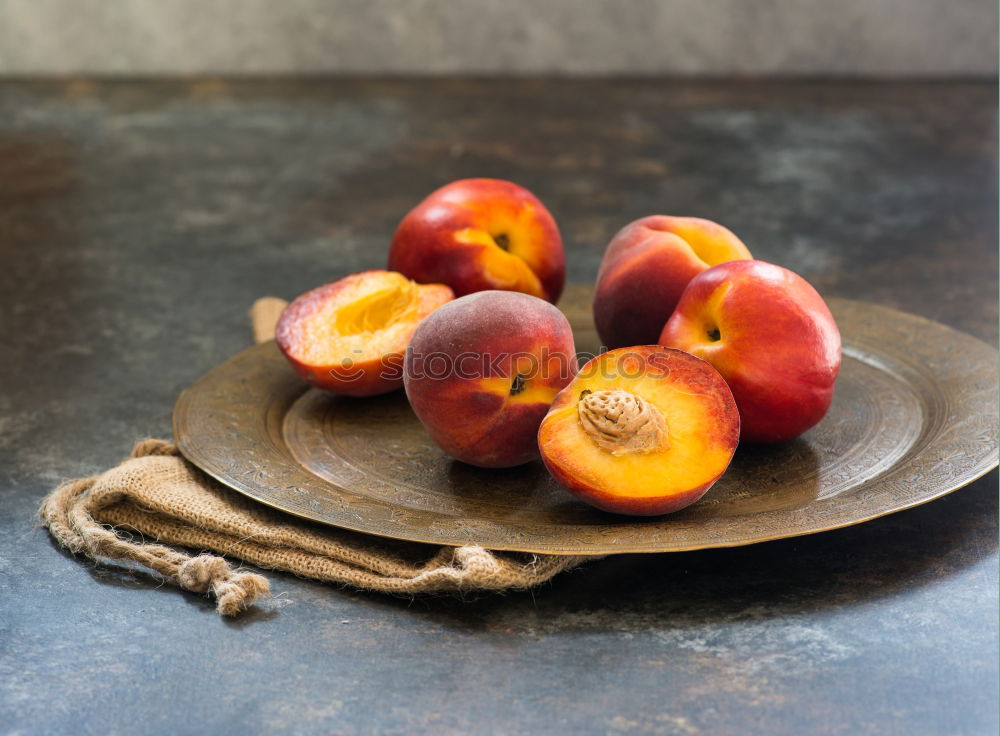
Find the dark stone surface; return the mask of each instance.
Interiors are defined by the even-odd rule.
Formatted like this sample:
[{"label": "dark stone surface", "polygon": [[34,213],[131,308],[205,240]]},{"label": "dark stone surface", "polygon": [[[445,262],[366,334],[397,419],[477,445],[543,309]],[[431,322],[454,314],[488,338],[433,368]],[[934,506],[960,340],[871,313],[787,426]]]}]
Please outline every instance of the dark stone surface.
[{"label": "dark stone surface", "polygon": [[260,294],[289,296],[354,270],[381,266],[397,218],[435,186],[463,175],[499,176],[520,181],[549,204],[565,232],[572,280],[591,280],[609,235],[632,218],[655,212],[708,216],[740,233],[757,256],[802,272],[824,295],[860,298],[920,314],[997,342],[996,89],[994,84],[711,83],[644,81],[309,81],[0,83],[0,733],[382,733],[983,734],[997,730],[997,477],[995,473],[937,502],[850,529],[740,549],[609,559],[560,577],[539,591],[473,600],[400,600],[269,575],[287,605],[225,622],[208,601],[138,573],[99,568],[59,551],[31,521],[41,495],[62,479],[90,474],[121,459],[138,436],[167,436],[176,392],[250,341],[245,309]]}]

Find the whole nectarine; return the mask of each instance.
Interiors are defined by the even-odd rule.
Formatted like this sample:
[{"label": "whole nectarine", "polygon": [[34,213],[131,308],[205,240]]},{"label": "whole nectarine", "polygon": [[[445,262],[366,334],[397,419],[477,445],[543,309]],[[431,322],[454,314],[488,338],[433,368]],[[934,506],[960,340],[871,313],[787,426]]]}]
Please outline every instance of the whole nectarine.
[{"label": "whole nectarine", "polygon": [[841,342],[839,330],[824,300],[806,280],[785,268],[759,261],[734,261],[713,267],[692,279],[658,340],[660,344],[685,350],[712,363],[730,385],[741,415],[743,441],[760,444],[795,438],[821,420],[831,404],[835,382],[841,363]]},{"label": "whole nectarine", "polygon": [[605,345],[612,348],[655,343],[665,323],[673,312],[688,282],[696,275],[712,266],[727,261],[752,258],[748,249],[736,235],[719,224],[700,218],[660,216],[643,217],[624,227],[611,240],[599,268],[593,304],[594,321],[599,335]]},{"label": "whole nectarine", "polygon": [[410,405],[433,439],[449,455],[464,462],[482,467],[507,467],[525,463],[539,456],[535,438],[539,425],[553,398],[577,371],[573,333],[565,316],[554,306],[538,298],[516,292],[484,291],[462,297],[437,310],[418,327],[405,354],[404,382]]},{"label": "whole nectarine", "polygon": [[403,218],[396,231],[390,249],[387,267],[421,283],[445,283],[459,296],[483,290],[507,290],[525,293],[555,303],[561,294],[565,279],[565,260],[562,241],[555,220],[539,199],[526,189],[511,182],[493,179],[467,179],[453,182],[433,192]]}]

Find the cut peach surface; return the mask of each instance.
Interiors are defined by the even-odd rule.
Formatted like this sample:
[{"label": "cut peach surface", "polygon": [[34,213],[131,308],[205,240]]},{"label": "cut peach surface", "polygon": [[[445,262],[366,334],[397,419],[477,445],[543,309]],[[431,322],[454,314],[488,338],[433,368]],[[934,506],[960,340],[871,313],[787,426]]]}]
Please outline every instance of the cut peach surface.
[{"label": "cut peach surface", "polygon": [[370,396],[401,388],[403,381],[402,369],[403,355],[413,333],[421,320],[454,296],[450,288],[439,284],[420,285],[395,272],[374,270],[351,275],[307,292],[294,300],[283,312],[276,329],[276,343],[297,372],[311,384],[323,389],[350,396]]},{"label": "cut peach surface", "polygon": [[543,461],[556,480],[581,499],[601,509],[622,514],[653,515],[676,511],[699,500],[727,469],[739,440],[739,417],[733,397],[723,378],[710,364],[682,351],[652,345],[612,350],[589,361],[570,384],[558,394],[539,428],[538,441]]}]

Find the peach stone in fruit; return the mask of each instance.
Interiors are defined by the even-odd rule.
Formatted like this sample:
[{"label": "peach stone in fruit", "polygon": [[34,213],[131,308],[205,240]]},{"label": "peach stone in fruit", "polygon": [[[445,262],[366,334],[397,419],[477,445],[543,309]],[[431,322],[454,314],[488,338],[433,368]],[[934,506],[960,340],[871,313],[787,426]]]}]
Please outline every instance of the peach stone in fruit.
[{"label": "peach stone in fruit", "polygon": [[539,428],[538,441],[542,459],[554,478],[580,499],[603,510],[631,515],[656,515],[678,510],[699,500],[728,467],[739,440],[739,418],[731,392],[720,375],[709,364],[682,351],[653,346],[616,349],[595,358],[582,367],[576,378],[557,396]]},{"label": "peach stone in fruit", "polygon": [[612,348],[656,343],[663,326],[674,310],[687,284],[695,275],[721,262],[753,258],[739,238],[726,228],[709,220],[687,217],[649,216],[629,224],[616,234],[607,248],[598,273],[593,306],[595,324],[603,344]]},{"label": "peach stone in fruit", "polygon": [[654,405],[631,393],[620,390],[603,390],[597,391],[583,390],[578,406],[579,421],[595,444],[614,455],[661,451],[669,448],[668,432],[663,415]]},{"label": "peach stone in fruit", "polygon": [[420,321],[438,307],[454,297],[449,287],[438,284],[419,285],[398,273],[374,270],[351,275],[303,294],[288,305],[278,321],[275,338],[280,349],[296,371],[308,382],[319,388],[350,396],[370,396],[401,388],[403,382],[402,369],[403,355],[410,338]]}]

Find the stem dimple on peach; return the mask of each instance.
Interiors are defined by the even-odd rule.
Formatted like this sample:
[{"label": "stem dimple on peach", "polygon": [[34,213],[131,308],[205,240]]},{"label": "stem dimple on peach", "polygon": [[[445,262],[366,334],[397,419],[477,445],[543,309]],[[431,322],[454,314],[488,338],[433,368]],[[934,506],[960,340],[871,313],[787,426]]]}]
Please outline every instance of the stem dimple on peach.
[{"label": "stem dimple on peach", "polygon": [[614,455],[646,453],[661,451],[669,448],[668,432],[663,414],[649,402],[634,394],[621,390],[602,390],[597,392],[583,391],[577,405],[579,420],[590,439],[600,448]]}]

